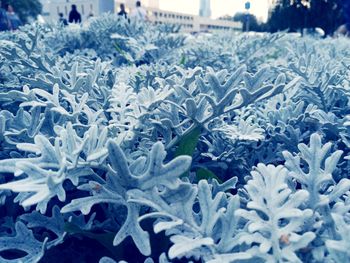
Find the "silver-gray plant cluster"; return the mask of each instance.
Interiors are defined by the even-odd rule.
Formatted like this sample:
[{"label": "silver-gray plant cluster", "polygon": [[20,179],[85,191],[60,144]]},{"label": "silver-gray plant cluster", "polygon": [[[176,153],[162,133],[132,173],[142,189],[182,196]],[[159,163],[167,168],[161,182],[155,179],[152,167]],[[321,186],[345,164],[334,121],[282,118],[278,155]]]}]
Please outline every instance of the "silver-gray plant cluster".
[{"label": "silver-gray plant cluster", "polygon": [[[178,26],[142,24],[121,19],[112,14],[93,19],[88,27],[74,28],[55,25],[28,25],[15,32],[0,34],[0,214],[0,262],[65,262],[74,255],[77,262],[228,262],[350,262],[350,194],[349,164],[350,154],[350,60],[349,39],[318,39],[285,34],[250,35],[227,32],[221,34],[192,36],[180,33]],[[101,250],[92,248],[79,253],[75,249],[81,246],[90,247],[92,242],[99,243]]]}]

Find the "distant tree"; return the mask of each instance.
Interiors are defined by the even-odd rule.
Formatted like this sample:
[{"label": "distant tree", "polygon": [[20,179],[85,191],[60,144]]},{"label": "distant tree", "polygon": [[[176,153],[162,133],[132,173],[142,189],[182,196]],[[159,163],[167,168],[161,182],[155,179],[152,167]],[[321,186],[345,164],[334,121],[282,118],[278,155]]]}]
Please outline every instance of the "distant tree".
[{"label": "distant tree", "polygon": [[325,31],[326,35],[330,35],[335,31],[337,27],[343,23],[342,2],[345,0],[279,0],[277,3],[267,23],[268,31],[275,32],[281,30],[290,29],[288,30],[294,32],[306,28],[313,28],[320,27]]},{"label": "distant tree", "polygon": [[283,0],[278,3],[274,9],[270,17],[268,22],[268,26],[271,32],[275,32],[280,30],[284,30],[288,29],[293,32],[297,31],[303,28],[307,27],[307,13],[308,11],[306,6],[302,4],[300,0],[293,1],[289,1]]},{"label": "distant tree", "polygon": [[36,19],[36,18],[42,11],[42,5],[39,0],[2,0],[4,7],[8,5],[8,4],[12,5],[16,13],[18,14],[20,18],[23,23],[27,23],[30,19]]},{"label": "distant tree", "polygon": [[343,2],[345,0],[310,0],[310,9],[308,13],[308,27],[319,27],[323,29],[327,35],[332,34],[340,25],[344,23]]}]

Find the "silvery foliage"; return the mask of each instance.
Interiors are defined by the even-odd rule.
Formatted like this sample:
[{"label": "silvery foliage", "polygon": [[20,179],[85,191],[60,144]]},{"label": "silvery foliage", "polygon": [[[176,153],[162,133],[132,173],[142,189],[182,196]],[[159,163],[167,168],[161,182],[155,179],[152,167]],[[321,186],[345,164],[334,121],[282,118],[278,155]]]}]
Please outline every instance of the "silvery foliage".
[{"label": "silvery foliage", "polygon": [[300,38],[286,34],[243,35],[232,32],[215,35],[188,36],[179,32],[176,26],[142,24],[105,14],[82,27],[64,27],[57,25],[29,25],[14,33],[1,33],[0,38],[0,210],[4,216],[0,219],[0,262],[34,262],[53,259],[47,254],[69,249],[70,240],[94,240],[106,249],[96,253],[101,262],[136,262],[131,256],[123,253],[132,249],[140,262],[169,262],[177,260],[193,262],[346,262],[348,258],[350,210],[349,149],[350,145],[349,80],[348,40]]}]

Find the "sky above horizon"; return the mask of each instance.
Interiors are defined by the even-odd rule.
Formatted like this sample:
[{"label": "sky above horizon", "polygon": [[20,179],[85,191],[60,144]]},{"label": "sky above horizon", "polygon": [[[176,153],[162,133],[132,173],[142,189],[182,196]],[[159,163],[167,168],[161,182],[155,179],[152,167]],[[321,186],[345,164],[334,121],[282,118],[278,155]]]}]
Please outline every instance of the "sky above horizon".
[{"label": "sky above horizon", "polygon": [[[245,12],[245,3],[248,0],[211,0],[212,17],[215,18],[222,16],[227,15],[233,16],[236,12]],[[186,13],[191,14],[198,14],[200,0],[159,0],[159,4],[161,9],[174,11]],[[250,12],[256,16],[260,20],[266,21],[268,13],[268,0],[250,0],[251,4]]]}]

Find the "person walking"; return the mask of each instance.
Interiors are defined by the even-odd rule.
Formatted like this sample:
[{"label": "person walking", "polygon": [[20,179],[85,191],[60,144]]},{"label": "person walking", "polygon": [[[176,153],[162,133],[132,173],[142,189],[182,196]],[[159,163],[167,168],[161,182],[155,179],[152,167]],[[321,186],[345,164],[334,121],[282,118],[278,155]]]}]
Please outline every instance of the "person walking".
[{"label": "person walking", "polygon": [[343,3],[343,10],[345,22],[345,25],[347,32],[350,32],[350,0],[344,0]]},{"label": "person walking", "polygon": [[334,35],[335,37],[344,36],[350,37],[350,0],[343,0],[342,4],[342,8],[344,20],[345,23],[339,26],[335,32],[334,31]]},{"label": "person walking", "polygon": [[59,21],[58,19],[59,24],[66,26],[68,25],[68,22],[66,18],[64,18],[64,14],[63,13],[59,13]]},{"label": "person walking", "polygon": [[0,31],[3,31],[10,30],[10,23],[5,9],[3,9],[2,2],[1,0],[0,1]]},{"label": "person walking", "polygon": [[120,12],[119,10],[118,15],[123,17],[126,18],[127,18],[127,12],[125,10],[125,5],[124,4],[120,4]]},{"label": "person walking", "polygon": [[138,1],[136,3],[136,8],[131,12],[130,17],[137,20],[144,21],[148,20],[147,13],[145,9],[141,6],[141,3],[142,2]]},{"label": "person walking", "polygon": [[9,21],[10,29],[13,30],[17,30],[22,24],[22,23],[18,15],[15,13],[13,8],[12,5],[9,4],[7,7],[7,16]]},{"label": "person walking", "polygon": [[72,8],[69,14],[69,23],[80,23],[82,22],[81,18],[81,14],[77,11],[77,7],[74,3],[71,7]]}]

